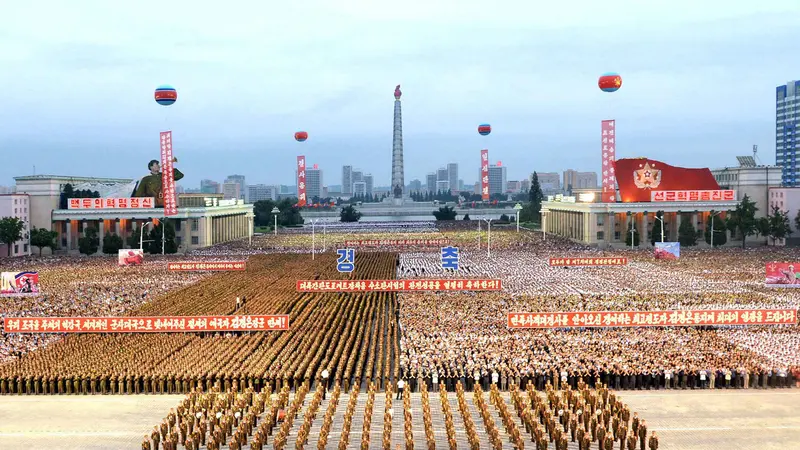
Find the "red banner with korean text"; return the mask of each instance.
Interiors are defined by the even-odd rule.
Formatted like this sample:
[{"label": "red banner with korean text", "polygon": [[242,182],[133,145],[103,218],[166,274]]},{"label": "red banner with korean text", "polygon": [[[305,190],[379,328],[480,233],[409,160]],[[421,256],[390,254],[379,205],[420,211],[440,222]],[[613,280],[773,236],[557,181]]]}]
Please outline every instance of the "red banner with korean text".
[{"label": "red banner with korean text", "polygon": [[345,241],[344,245],[348,247],[359,246],[365,247],[374,246],[434,246],[447,245],[449,240],[443,239],[432,239],[428,240],[424,239],[411,239],[409,240],[351,240]]},{"label": "red banner with korean text", "polygon": [[623,257],[605,257],[573,258],[566,257],[562,258],[549,258],[549,266],[620,266],[628,264],[628,259]]},{"label": "red banner with korean text", "polygon": [[670,311],[578,312],[533,313],[508,313],[507,318],[507,328],[571,328],[594,327],[641,327],[664,326],[763,325],[797,324],[797,311],[792,309],[771,309],[743,310],[684,310]]},{"label": "red banner with korean text", "polygon": [[800,288],[800,262],[796,263],[786,262],[771,262],[766,264],[765,287],[772,287]]},{"label": "red banner with korean text", "polygon": [[616,148],[616,142],[615,120],[603,120],[601,123],[601,147],[602,201],[607,203],[616,202],[616,181],[614,165]]},{"label": "red banner with korean text", "polygon": [[6,317],[3,331],[7,333],[148,333],[171,332],[203,332],[254,331],[284,331],[289,329],[289,315],[248,315],[246,316],[178,316],[142,317]]},{"label": "red banner with korean text", "polygon": [[488,149],[482,149],[481,152],[481,190],[482,200],[486,201],[490,199],[489,190],[489,168]]},{"label": "red banner with korean text", "polygon": [[696,201],[736,201],[735,190],[678,190],[676,191],[651,191],[651,202],[673,202]]},{"label": "red banner with korean text", "polygon": [[167,266],[168,271],[242,271],[246,270],[246,262],[242,261],[237,262],[170,262]]},{"label": "red banner with korean text", "polygon": [[168,216],[177,215],[177,201],[176,197],[173,161],[173,152],[171,136],[171,131],[160,132],[161,155],[162,185],[162,192],[164,204],[164,216]]},{"label": "red banner with korean text", "polygon": [[622,202],[651,202],[651,191],[676,191],[693,190],[702,191],[706,190],[713,191],[720,190],[719,185],[710,170],[706,168],[685,168],[672,166],[656,160],[645,158],[626,158],[614,161],[613,164]]},{"label": "red banner with korean text", "polygon": [[297,178],[298,200],[298,206],[301,207],[305,206],[307,202],[306,193],[306,171],[305,156],[297,156]]},{"label": "red banner with korean text", "polygon": [[394,292],[417,291],[502,291],[502,282],[498,279],[437,279],[419,280],[314,280],[298,280],[296,287],[297,292]]},{"label": "red banner with korean text", "polygon": [[68,201],[68,209],[149,209],[154,207],[154,197],[134,197],[132,198],[70,198]]}]

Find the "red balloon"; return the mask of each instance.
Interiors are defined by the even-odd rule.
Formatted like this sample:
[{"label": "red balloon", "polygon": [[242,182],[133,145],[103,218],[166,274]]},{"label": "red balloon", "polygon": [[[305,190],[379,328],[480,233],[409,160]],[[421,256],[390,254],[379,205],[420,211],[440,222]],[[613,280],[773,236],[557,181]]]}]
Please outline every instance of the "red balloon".
[{"label": "red balloon", "polygon": [[299,131],[294,134],[295,139],[299,142],[303,142],[307,140],[308,138],[308,133],[304,131]]},{"label": "red balloon", "polygon": [[622,85],[622,79],[620,75],[615,73],[607,73],[598,78],[598,87],[605,92],[614,92],[618,90]]}]

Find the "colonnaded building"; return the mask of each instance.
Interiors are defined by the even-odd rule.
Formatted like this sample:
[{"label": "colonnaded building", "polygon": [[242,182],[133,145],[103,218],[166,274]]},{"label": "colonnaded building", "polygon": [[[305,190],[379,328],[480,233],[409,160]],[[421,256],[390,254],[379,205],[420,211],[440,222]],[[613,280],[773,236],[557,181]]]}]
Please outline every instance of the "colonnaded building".
[{"label": "colonnaded building", "polygon": [[[130,198],[136,184],[136,180],[126,179],[61,176],[49,175],[15,176],[17,194],[28,194],[30,228],[44,228],[58,232],[59,251],[76,252],[78,248],[78,240],[89,227],[97,229],[102,249],[102,241],[105,235],[111,233],[122,237],[126,249],[130,247],[126,241],[136,229],[155,219],[163,219],[163,208],[116,208],[103,207],[109,202],[99,202],[90,206],[73,209],[63,208],[62,193],[66,184],[70,184],[76,191],[86,189],[99,192],[101,198]],[[253,216],[252,205],[247,205],[241,200],[222,200],[221,195],[207,194],[178,194],[178,214],[167,218],[175,225],[177,250],[183,252],[253,235]]]}]

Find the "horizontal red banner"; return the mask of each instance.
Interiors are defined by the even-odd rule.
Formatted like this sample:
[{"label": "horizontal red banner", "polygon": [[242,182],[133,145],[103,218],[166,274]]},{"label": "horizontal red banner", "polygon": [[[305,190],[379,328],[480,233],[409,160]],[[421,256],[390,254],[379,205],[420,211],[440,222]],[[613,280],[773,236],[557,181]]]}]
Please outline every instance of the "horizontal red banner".
[{"label": "horizontal red banner", "polygon": [[651,202],[670,202],[693,201],[735,201],[735,190],[665,190],[663,191],[651,191]]},{"label": "horizontal red banner", "polygon": [[246,270],[246,262],[242,261],[240,262],[174,262],[168,263],[168,271],[241,271]]},{"label": "horizontal red banner", "polygon": [[797,311],[790,309],[778,309],[746,310],[694,310],[660,311],[590,312],[536,313],[508,313],[507,318],[507,328],[570,328],[593,327],[639,327],[662,326],[695,326],[718,325],[764,325],[797,324]]},{"label": "horizontal red banner", "polygon": [[377,246],[382,245],[405,246],[435,246],[448,244],[447,239],[434,239],[428,240],[421,239],[417,240],[355,240],[345,241],[345,246]]},{"label": "horizontal red banner", "polygon": [[620,266],[629,264],[627,258],[603,257],[596,258],[549,258],[549,266]]},{"label": "horizontal red banner", "polygon": [[362,292],[367,291],[390,292],[415,291],[497,291],[502,290],[501,279],[432,279],[430,280],[336,280],[324,281],[298,280],[296,288],[298,292]]},{"label": "horizontal red banner", "polygon": [[22,318],[6,317],[4,325],[4,333],[130,333],[153,332],[189,332],[268,331],[289,330],[289,315],[249,315],[247,316],[174,316],[152,317],[26,317]]},{"label": "horizontal red banner", "polygon": [[70,198],[68,201],[68,209],[147,209],[154,208],[154,197],[134,197],[132,198]]}]

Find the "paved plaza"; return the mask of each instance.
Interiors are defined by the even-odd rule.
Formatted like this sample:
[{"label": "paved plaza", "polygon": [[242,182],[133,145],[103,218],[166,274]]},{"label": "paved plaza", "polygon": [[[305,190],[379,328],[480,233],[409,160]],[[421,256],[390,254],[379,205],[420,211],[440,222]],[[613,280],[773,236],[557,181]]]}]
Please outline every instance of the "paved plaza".
[{"label": "paved plaza", "polygon": [[[757,449],[761,450],[796,449],[800,432],[800,389],[786,390],[710,391],[622,391],[622,400],[647,421],[649,429],[657,431],[661,444],[659,450]],[[143,437],[181,400],[182,396],[139,395],[132,396],[0,396],[0,448],[85,450],[104,449],[139,449]],[[393,445],[402,442],[402,416],[400,402],[394,402]],[[351,432],[350,447],[358,448],[362,420],[355,420]],[[383,394],[376,396],[373,424],[382,424]],[[414,421],[415,448],[425,448],[421,421]],[[372,443],[379,445],[382,428],[372,426]],[[444,432],[443,424],[434,423],[438,439]],[[456,413],[455,393],[447,395]],[[329,441],[329,448],[335,448],[338,438]],[[420,394],[414,394],[412,402],[417,406]],[[347,403],[344,395],[339,405],[342,410]],[[363,412],[364,393],[358,403]],[[441,448],[446,448],[446,441],[442,435]],[[308,448],[316,448],[316,442],[310,442]],[[430,397],[438,402],[438,394]],[[314,425],[319,426],[320,415]]]}]

